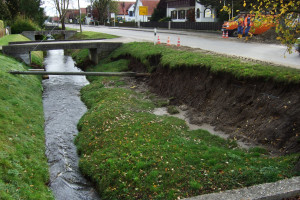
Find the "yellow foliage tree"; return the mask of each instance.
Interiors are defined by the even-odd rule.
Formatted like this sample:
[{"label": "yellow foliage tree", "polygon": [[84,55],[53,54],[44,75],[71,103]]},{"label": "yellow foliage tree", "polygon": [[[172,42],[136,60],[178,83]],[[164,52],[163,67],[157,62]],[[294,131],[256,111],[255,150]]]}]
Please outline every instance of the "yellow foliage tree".
[{"label": "yellow foliage tree", "polygon": [[[299,0],[243,0],[243,7],[256,17],[257,19],[266,20],[273,20],[276,30],[277,35],[278,33],[277,40],[281,40],[281,43],[287,46],[287,50],[290,54],[292,52],[292,48],[300,34],[300,2]],[[230,8],[224,6],[223,10],[230,12]]]}]

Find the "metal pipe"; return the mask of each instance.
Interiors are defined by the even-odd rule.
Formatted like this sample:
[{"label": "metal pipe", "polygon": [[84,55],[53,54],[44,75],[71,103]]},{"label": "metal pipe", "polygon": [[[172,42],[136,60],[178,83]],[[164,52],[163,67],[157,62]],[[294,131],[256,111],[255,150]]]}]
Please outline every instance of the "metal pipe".
[{"label": "metal pipe", "polygon": [[58,72],[40,71],[9,71],[10,74],[15,74],[34,75],[75,75],[94,76],[120,76],[137,77],[146,76],[150,76],[150,73],[144,73],[126,72]]}]

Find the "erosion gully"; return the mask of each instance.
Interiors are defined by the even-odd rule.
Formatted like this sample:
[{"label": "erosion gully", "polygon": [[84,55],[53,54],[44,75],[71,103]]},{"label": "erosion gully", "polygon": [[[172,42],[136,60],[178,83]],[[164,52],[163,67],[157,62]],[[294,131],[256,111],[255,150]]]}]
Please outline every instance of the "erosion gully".
[{"label": "erosion gully", "polygon": [[[96,200],[100,198],[93,188],[91,183],[83,177],[80,173],[78,165],[78,159],[79,161],[74,143],[74,137],[78,134],[77,125],[78,122],[87,109],[83,102],[80,99],[80,89],[89,83],[84,76],[69,76],[51,75],[48,79],[43,81],[44,92],[43,95],[43,102],[45,121],[46,150],[50,171],[50,183],[49,185],[52,190],[56,200],[63,200],[68,199],[77,200]],[[74,66],[74,62],[70,56],[65,56],[63,50],[53,50],[48,52],[47,56],[44,63],[47,71],[62,71],[66,72],[71,71],[81,71]]]}]

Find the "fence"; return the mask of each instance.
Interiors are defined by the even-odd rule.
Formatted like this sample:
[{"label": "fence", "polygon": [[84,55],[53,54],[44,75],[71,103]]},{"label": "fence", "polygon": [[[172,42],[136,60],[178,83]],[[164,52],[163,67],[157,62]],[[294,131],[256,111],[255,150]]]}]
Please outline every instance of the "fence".
[{"label": "fence", "polygon": [[[184,29],[203,30],[221,30],[223,22],[140,22],[140,27],[155,28],[161,28],[180,29]],[[118,23],[116,21],[115,26],[120,27],[138,27],[138,23],[134,22],[130,22]],[[107,24],[106,22],[105,26],[114,26],[114,24],[113,23]]]},{"label": "fence", "polygon": [[134,28],[137,27],[137,23],[135,22],[122,22],[124,23],[115,22],[115,25],[112,21],[112,23],[105,23],[105,26],[114,26],[114,25],[118,27],[130,27]]},{"label": "fence", "polygon": [[175,23],[171,23],[171,28],[178,29],[186,29],[203,30],[221,30],[223,23],[224,22],[175,22],[177,23],[173,22]]}]

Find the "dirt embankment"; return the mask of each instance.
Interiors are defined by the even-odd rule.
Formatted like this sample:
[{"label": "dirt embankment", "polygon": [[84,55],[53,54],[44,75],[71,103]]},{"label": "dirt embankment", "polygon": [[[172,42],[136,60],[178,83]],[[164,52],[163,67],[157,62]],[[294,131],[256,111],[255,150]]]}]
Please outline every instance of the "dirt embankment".
[{"label": "dirt embankment", "polygon": [[[191,116],[191,121],[196,124],[208,123],[214,126],[218,129],[230,135],[230,137],[254,143],[258,143],[275,150],[276,153],[281,153],[285,154],[289,153],[300,152],[300,85],[286,85],[269,81],[249,79],[239,80],[229,74],[223,73],[216,74],[211,72],[206,68],[194,67],[183,67],[172,70],[166,67],[158,66],[149,79],[149,84],[152,91],[162,96],[170,98],[173,104],[185,104],[196,109]],[[134,71],[141,72],[145,72],[146,68],[136,60],[131,58],[130,68]],[[152,64],[159,63],[159,57],[151,58]]]}]

